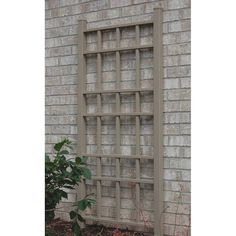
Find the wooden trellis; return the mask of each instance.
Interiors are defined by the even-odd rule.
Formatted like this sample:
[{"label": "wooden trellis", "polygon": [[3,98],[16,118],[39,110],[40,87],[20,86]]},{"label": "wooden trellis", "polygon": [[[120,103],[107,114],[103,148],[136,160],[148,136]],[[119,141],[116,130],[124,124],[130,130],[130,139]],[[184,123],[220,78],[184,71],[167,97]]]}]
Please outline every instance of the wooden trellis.
[{"label": "wooden trellis", "polygon": [[[159,236],[163,235],[162,225],[163,197],[162,199],[163,191],[162,173],[163,166],[162,161],[163,155],[162,114],[163,110],[162,85],[162,9],[157,7],[154,11],[153,22],[144,22],[135,24],[119,25],[108,27],[87,30],[86,25],[86,21],[83,20],[79,21],[79,59],[78,100],[78,106],[79,114],[78,125],[79,133],[78,154],[82,156],[87,156],[95,158],[97,162],[96,176],[92,176],[96,183],[97,189],[96,193],[97,201],[97,216],[85,216],[85,219],[102,222],[131,225],[134,226],[143,226],[143,222],[141,222],[139,213],[140,203],[140,183],[148,183],[154,185],[154,235]],[[120,183],[123,182],[131,182],[135,184],[135,203],[138,208],[135,221],[127,223],[120,218],[121,201],[120,194],[121,196]],[[135,151],[135,155],[124,155],[120,153],[121,117],[130,116],[135,118],[135,142],[136,146]],[[102,217],[101,210],[101,181],[115,181],[116,197],[116,220]],[[136,84],[135,88],[127,89],[121,89],[121,53],[124,51],[131,51],[135,52],[136,69],[136,74],[135,78]],[[149,49],[153,50],[154,82],[153,88],[141,88],[140,83],[140,50]],[[116,142],[115,149],[115,154],[102,154],[101,145],[101,121],[104,116],[115,118],[115,138]],[[102,90],[102,54],[111,52],[115,53],[116,77],[116,88],[111,90]],[[140,155],[140,121],[142,116],[149,116],[153,117],[153,155]],[[85,133],[86,127],[86,119],[89,117],[96,117],[96,132],[97,150],[96,154],[90,154],[86,153]],[[97,77],[96,90],[92,91],[88,91],[85,85],[86,67],[86,57],[89,55],[96,55]],[[136,168],[136,178],[123,178],[120,174],[120,160],[129,158],[135,160]],[[136,38],[136,44],[131,47],[121,47],[120,41],[121,37],[121,30],[125,27],[134,27]],[[140,176],[140,161],[145,159],[154,161],[154,174],[153,179],[142,179]],[[104,177],[101,173],[101,158],[115,158],[115,177]],[[116,34],[116,47],[112,49],[102,49],[102,32],[106,30],[115,30]],[[103,113],[101,108],[102,104],[102,94],[115,94],[116,112],[110,113]],[[135,112],[121,112],[121,94],[128,93],[135,95]],[[140,26],[153,25],[153,45],[140,45]],[[141,112],[140,105],[140,97],[142,92],[148,92],[153,93],[153,112]],[[97,35],[97,50],[87,51],[86,40],[87,33],[95,32]],[[87,113],[86,104],[86,96],[91,94],[96,96],[97,106],[97,111],[94,113]],[[82,189],[82,195],[85,195],[85,188]]]}]

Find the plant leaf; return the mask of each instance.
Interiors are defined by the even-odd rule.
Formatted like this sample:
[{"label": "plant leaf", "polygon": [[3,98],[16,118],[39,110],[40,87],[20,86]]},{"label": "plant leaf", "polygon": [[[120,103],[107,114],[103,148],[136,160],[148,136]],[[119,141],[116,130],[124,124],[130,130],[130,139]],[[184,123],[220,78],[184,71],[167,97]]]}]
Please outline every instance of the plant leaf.
[{"label": "plant leaf", "polygon": [[85,222],[85,220],[81,215],[77,213],[77,217],[80,222]]},{"label": "plant leaf", "polygon": [[75,221],[72,225],[72,229],[73,233],[77,236],[82,236],[79,224],[76,222]]},{"label": "plant leaf", "polygon": [[70,219],[74,219],[77,215],[78,214],[74,211],[70,211],[69,215],[70,213]]},{"label": "plant leaf", "polygon": [[87,179],[91,179],[92,174],[91,173],[91,172],[88,168],[84,167],[79,168],[81,169],[82,173],[83,176]]},{"label": "plant leaf", "polygon": [[84,199],[77,202],[77,204],[78,208],[82,211],[83,211],[87,208],[87,204],[86,199]]},{"label": "plant leaf", "polygon": [[59,152],[59,155],[65,155],[69,154],[69,151],[67,150],[63,150]]}]

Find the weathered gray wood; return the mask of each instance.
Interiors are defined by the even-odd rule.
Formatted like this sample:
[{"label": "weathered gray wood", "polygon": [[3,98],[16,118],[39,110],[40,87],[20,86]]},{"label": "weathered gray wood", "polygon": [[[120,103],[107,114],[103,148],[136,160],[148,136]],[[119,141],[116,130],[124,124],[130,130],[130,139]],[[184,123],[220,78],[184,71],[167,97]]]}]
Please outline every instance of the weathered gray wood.
[{"label": "weathered gray wood", "polygon": [[149,49],[153,48],[153,45],[141,45],[143,46],[133,47],[126,47],[114,49],[105,49],[90,51],[84,51],[84,53],[82,54],[87,55],[101,53],[105,53],[114,52],[114,54],[117,50],[118,52],[125,51],[130,51],[130,50],[132,51],[138,49]]},{"label": "weathered gray wood", "polygon": [[162,28],[163,30],[162,21],[162,8],[156,8],[154,11],[154,30],[153,28],[154,36],[154,194],[155,198],[154,205],[154,216],[155,220],[154,229],[154,236],[163,236],[163,225],[162,221],[163,203],[163,142],[163,123],[162,125],[163,119],[163,73],[162,68],[163,64],[162,57],[163,59],[162,50]]}]

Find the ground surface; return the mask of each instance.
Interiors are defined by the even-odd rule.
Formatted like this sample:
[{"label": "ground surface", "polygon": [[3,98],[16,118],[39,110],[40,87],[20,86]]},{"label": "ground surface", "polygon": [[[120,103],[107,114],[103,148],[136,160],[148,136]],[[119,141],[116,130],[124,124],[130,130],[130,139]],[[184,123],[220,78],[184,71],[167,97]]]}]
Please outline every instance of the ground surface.
[{"label": "ground surface", "polygon": [[[82,235],[85,236],[151,236],[151,234],[141,232],[137,232],[126,230],[121,230],[113,228],[108,228],[101,225],[93,225],[89,226],[85,226],[87,227],[83,229],[83,231]],[[63,221],[59,219],[56,219],[52,221],[52,222],[48,227],[52,228],[55,232],[55,236],[73,236],[73,234],[71,230],[71,226],[70,222]]]}]

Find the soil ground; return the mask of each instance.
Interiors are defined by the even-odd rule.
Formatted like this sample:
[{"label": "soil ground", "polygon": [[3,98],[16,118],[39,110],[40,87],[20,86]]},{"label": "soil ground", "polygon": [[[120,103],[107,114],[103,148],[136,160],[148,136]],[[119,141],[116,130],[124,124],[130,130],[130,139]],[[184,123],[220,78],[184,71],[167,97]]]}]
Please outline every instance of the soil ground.
[{"label": "soil ground", "polygon": [[[102,226],[103,225],[90,225],[88,226],[87,226],[83,229],[82,234],[84,236],[150,236],[153,234],[148,233],[138,232],[127,230],[111,228]],[[47,226],[55,231],[55,236],[73,236],[73,234],[71,228],[71,223],[69,222],[63,221],[58,218],[54,220]]]}]

